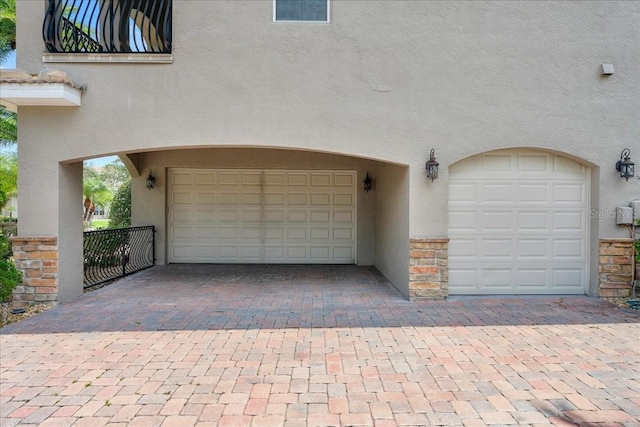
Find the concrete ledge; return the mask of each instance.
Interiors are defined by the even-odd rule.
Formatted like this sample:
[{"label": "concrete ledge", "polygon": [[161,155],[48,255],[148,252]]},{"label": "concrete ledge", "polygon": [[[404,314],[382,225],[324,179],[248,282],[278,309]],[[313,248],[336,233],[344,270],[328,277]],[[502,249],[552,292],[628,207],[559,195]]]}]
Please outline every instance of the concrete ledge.
[{"label": "concrete ledge", "polygon": [[410,241],[412,243],[447,243],[451,240],[448,238],[411,238]]},{"label": "concrete ledge", "polygon": [[46,53],[42,55],[42,61],[46,63],[150,63],[169,64],[173,62],[171,54],[149,54],[109,53]]},{"label": "concrete ledge", "polygon": [[27,242],[31,243],[40,242],[57,245],[57,237],[55,236],[52,237],[48,236],[30,236],[26,237],[20,236],[13,236],[9,238],[11,242]]}]

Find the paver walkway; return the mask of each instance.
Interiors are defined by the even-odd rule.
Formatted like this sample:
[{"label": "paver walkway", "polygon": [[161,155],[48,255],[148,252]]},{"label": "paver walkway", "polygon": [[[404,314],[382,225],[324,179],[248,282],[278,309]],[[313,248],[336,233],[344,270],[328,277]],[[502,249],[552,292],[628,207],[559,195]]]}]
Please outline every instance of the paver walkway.
[{"label": "paver walkway", "polygon": [[463,425],[468,426],[501,425],[611,425],[640,426],[640,315],[596,299],[584,297],[463,298],[439,302],[408,302],[375,269],[350,266],[248,266],[175,265],[154,267],[56,308],[0,330],[0,426],[18,425],[249,426]]}]

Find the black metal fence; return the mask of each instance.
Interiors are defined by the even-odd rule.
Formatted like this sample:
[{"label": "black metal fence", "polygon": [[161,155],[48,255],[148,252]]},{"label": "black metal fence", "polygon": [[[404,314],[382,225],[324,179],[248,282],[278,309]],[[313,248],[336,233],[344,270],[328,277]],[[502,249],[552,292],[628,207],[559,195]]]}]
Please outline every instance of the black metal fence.
[{"label": "black metal fence", "polygon": [[145,226],[116,229],[109,229],[84,232],[83,250],[84,254],[84,287],[88,288],[150,267],[155,264],[155,226]]},{"label": "black metal fence", "polygon": [[44,42],[48,53],[171,53],[172,35],[172,0],[49,0],[42,28]]}]

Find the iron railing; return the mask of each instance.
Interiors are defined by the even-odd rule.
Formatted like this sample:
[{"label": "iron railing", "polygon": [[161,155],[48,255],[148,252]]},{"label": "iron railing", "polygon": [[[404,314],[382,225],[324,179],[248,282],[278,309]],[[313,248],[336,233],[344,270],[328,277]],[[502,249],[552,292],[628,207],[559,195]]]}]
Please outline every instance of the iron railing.
[{"label": "iron railing", "polygon": [[145,226],[116,229],[109,229],[84,232],[83,250],[84,254],[84,287],[88,288],[150,267],[155,264],[155,226]]},{"label": "iron railing", "polygon": [[43,39],[48,52],[57,53],[171,53],[172,35],[172,0],[48,0],[48,5],[43,24]]},{"label": "iron railing", "polygon": [[62,16],[62,46],[68,47],[68,50],[76,52],[102,52],[103,50],[102,46],[89,35],[79,28],[66,18]]}]

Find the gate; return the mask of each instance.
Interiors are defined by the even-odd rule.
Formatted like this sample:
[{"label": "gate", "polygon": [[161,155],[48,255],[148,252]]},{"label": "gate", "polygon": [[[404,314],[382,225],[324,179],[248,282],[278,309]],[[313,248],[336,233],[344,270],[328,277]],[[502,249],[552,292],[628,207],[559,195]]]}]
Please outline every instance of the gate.
[{"label": "gate", "polygon": [[116,229],[110,229],[84,232],[83,239],[84,267],[84,289],[140,271],[155,265],[155,226],[144,226]]}]

